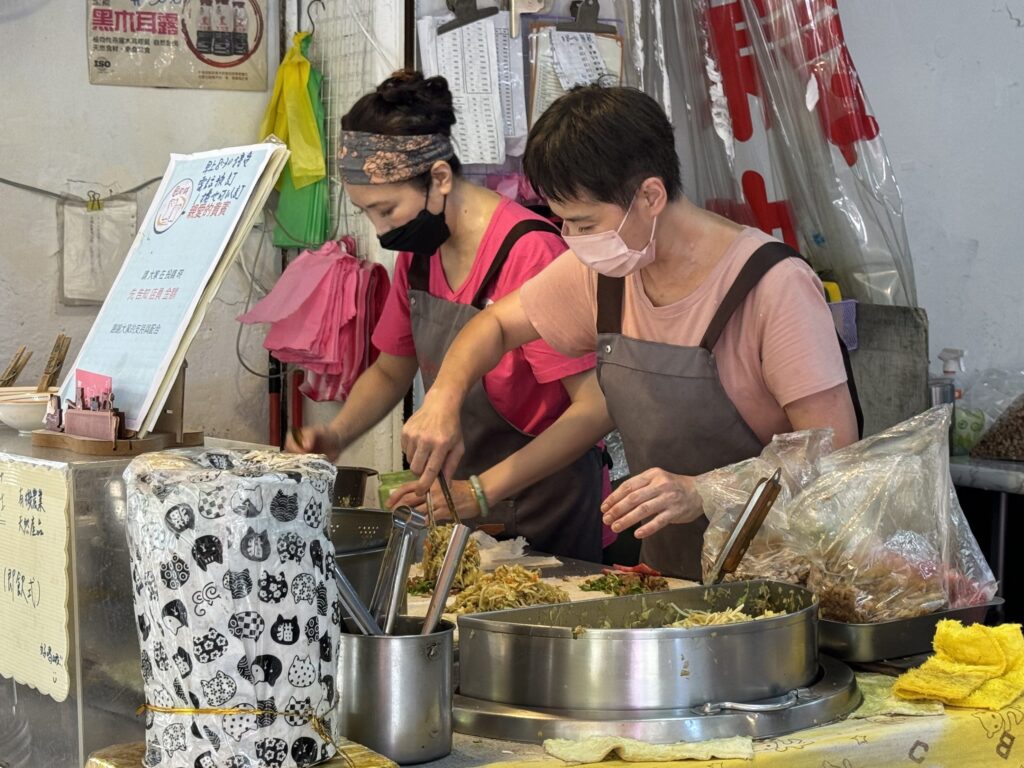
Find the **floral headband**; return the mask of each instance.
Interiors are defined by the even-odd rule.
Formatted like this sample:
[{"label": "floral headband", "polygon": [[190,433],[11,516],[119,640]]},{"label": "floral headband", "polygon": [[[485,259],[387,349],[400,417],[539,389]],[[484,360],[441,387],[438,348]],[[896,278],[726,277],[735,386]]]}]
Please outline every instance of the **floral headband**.
[{"label": "floral headband", "polygon": [[388,135],[354,131],[342,131],[342,147],[338,155],[339,170],[344,181],[355,184],[382,184],[406,181],[429,171],[436,161],[452,159],[454,152],[450,137],[443,134],[405,135]]}]

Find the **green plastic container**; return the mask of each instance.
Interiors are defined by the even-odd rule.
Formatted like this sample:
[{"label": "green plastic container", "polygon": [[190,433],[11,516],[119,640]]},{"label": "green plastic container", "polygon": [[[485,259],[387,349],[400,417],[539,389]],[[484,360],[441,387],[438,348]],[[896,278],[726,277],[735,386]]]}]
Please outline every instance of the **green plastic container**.
[{"label": "green plastic container", "polygon": [[417,479],[417,476],[409,470],[404,470],[396,472],[385,473],[379,474],[379,500],[381,509],[389,509],[387,502],[392,492],[399,487],[404,484]]}]

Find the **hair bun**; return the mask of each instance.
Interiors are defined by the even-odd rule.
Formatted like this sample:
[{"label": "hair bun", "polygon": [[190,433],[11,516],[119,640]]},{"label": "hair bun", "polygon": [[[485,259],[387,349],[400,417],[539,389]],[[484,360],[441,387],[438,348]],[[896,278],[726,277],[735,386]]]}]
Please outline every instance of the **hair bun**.
[{"label": "hair bun", "polygon": [[424,82],[423,76],[419,71],[400,70],[382,82],[376,89],[381,98],[387,103],[397,105],[411,105],[420,100],[419,92],[423,86]]},{"label": "hair bun", "polygon": [[346,130],[364,130],[395,135],[438,133],[449,135],[456,120],[453,104],[453,98],[446,79],[440,76],[426,78],[421,72],[413,70],[399,70],[378,85],[375,90],[361,98],[343,118],[342,123]]}]

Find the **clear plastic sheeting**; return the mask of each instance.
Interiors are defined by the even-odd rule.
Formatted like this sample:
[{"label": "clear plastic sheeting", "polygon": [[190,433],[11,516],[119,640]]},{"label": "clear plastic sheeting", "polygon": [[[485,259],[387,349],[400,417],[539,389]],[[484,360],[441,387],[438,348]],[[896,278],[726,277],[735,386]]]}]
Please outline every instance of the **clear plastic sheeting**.
[{"label": "clear plastic sheeting", "polygon": [[667,65],[673,85],[673,98],[686,106],[676,108],[677,122],[687,121],[679,144],[692,197],[707,207],[744,224],[755,225],[800,249],[818,271],[840,284],[844,296],[868,303],[915,306],[917,301],[913,270],[903,219],[902,202],[876,119],[872,114],[843,35],[836,0],[697,0],[666,7],[667,34],[674,39]]},{"label": "clear plastic sheeting", "polygon": [[807,432],[777,437],[758,458],[707,474],[697,481],[710,521],[702,559],[706,573],[757,479],[782,466],[784,489],[742,562],[735,578],[781,578],[805,585],[818,595],[822,617],[838,621],[868,623],[909,617],[988,602],[998,587],[959,505],[949,476],[948,437],[951,409],[945,405],[915,417],[873,437],[829,454],[829,433]]}]

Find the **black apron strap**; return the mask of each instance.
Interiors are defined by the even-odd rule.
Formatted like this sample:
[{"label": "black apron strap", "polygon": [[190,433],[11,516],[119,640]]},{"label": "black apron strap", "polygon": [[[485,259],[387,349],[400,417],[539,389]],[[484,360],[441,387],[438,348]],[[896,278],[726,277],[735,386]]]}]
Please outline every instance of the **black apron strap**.
[{"label": "black apron strap", "polygon": [[[783,242],[771,241],[759,247],[751,256],[728,291],[711,322],[701,343],[706,350],[712,351],[726,325],[735,312],[758,283],[774,266],[788,258],[795,258],[806,261],[799,252]],[[858,437],[863,438],[864,418],[856,387],[849,352],[837,330],[837,337],[847,377],[848,388],[854,409],[858,428]]]},{"label": "black apron strap", "polygon": [[700,344],[705,350],[712,351],[725,327],[733,315],[764,276],[777,264],[789,258],[803,259],[799,252],[781,242],[771,241],[760,246],[750,257],[727,292],[711,321]]},{"label": "black apron strap", "polygon": [[624,293],[625,278],[610,277],[602,274],[598,274],[597,289],[597,334],[610,333],[621,334],[622,324],[622,309]]},{"label": "black apron strap", "polygon": [[429,293],[429,280],[431,256],[424,254],[419,254],[413,253],[408,272],[409,290],[417,290]]},{"label": "black apron strap", "polygon": [[482,310],[485,306],[487,296],[494,282],[499,275],[510,254],[512,249],[521,237],[530,232],[539,231],[561,236],[560,231],[551,222],[534,219],[526,219],[515,224],[509,231],[495,255],[472,301],[472,307]]}]

